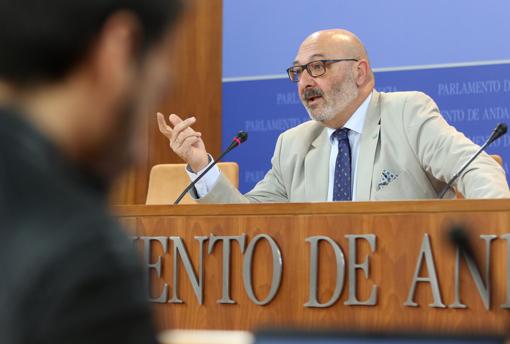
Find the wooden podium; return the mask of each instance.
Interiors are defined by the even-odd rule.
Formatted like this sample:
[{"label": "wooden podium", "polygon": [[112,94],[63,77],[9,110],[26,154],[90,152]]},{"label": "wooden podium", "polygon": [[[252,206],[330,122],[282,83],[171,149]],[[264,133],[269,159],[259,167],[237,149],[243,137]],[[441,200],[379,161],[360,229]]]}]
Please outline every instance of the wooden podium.
[{"label": "wooden podium", "polygon": [[[510,287],[509,260],[510,232],[510,200],[457,200],[445,201],[367,202],[235,205],[121,206],[114,208],[114,212],[128,229],[142,254],[151,286],[150,297],[154,303],[160,328],[253,330],[262,327],[286,326],[291,327],[351,329],[382,331],[398,330],[491,332],[501,334],[509,330]],[[474,261],[453,245],[447,236],[455,226],[470,234]]]}]

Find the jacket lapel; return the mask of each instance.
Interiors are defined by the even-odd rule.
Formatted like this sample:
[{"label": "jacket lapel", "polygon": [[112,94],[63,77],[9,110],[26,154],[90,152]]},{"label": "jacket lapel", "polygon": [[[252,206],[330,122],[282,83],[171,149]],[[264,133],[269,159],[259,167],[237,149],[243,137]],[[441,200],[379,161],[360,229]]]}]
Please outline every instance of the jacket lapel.
[{"label": "jacket lapel", "polygon": [[362,134],[360,140],[360,149],[357,170],[356,199],[358,201],[365,201],[370,200],[371,194],[375,156],[380,134],[380,94],[374,90],[367,112]]},{"label": "jacket lapel", "polygon": [[331,146],[328,138],[327,131],[323,126],[318,124],[318,132],[317,136],[311,145],[310,150],[306,156],[304,161],[305,173],[305,186],[306,200],[314,202],[323,202],[327,201],[329,173],[329,163]]}]

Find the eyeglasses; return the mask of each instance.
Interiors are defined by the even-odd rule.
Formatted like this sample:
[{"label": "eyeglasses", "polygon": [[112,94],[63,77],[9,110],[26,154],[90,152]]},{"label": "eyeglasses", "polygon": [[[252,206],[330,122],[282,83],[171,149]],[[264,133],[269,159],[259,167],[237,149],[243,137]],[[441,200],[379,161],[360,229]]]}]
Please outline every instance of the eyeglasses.
[{"label": "eyeglasses", "polygon": [[296,65],[291,67],[287,69],[287,73],[289,78],[292,82],[298,82],[302,74],[305,69],[307,70],[310,76],[315,77],[323,76],[326,72],[326,63],[333,63],[347,61],[359,61],[359,59],[353,58],[348,58],[346,59],[334,59],[318,60],[310,62],[304,65]]}]

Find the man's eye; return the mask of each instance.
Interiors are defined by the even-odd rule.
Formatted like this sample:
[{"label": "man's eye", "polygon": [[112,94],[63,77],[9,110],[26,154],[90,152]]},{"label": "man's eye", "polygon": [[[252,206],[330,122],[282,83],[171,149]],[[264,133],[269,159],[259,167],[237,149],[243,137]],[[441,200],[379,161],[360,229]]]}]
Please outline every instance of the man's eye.
[{"label": "man's eye", "polygon": [[312,69],[317,71],[322,69],[322,67],[320,63],[315,63],[311,65]]}]

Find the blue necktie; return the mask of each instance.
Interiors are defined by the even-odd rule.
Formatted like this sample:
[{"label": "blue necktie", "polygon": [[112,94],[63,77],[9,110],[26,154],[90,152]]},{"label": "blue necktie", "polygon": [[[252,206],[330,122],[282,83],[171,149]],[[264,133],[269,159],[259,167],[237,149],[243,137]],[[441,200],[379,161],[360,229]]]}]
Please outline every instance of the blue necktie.
[{"label": "blue necktie", "polygon": [[349,128],[342,128],[336,130],[332,135],[338,139],[338,153],[335,166],[333,194],[333,201],[348,201],[352,200],[351,181],[351,152],[348,137]]}]

